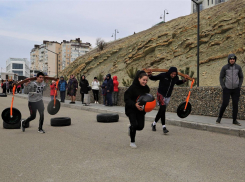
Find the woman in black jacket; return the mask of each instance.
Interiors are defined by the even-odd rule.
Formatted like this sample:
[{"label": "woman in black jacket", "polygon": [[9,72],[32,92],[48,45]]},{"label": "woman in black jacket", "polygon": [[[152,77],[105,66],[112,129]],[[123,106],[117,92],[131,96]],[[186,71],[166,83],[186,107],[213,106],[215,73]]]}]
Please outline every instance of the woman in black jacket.
[{"label": "woman in black jacket", "polygon": [[166,108],[170,100],[171,95],[175,84],[179,85],[185,83],[186,81],[186,79],[182,80],[179,80],[178,76],[178,72],[176,67],[171,67],[168,71],[167,73],[160,73],[160,74],[156,76],[152,76],[152,72],[148,73],[150,81],[151,80],[160,80],[157,95],[158,105],[160,105],[159,111],[158,112],[155,118],[155,120],[152,124],[152,131],[156,131],[156,124],[161,117],[161,119],[163,129],[163,133],[165,134],[169,132],[166,128],[165,123],[165,118]]},{"label": "woman in black jacket", "polygon": [[147,74],[143,71],[138,71],[134,80],[132,84],[126,91],[124,95],[125,108],[125,112],[126,114],[129,118],[130,123],[129,130],[129,134],[131,138],[131,140],[130,147],[134,148],[138,148],[135,144],[136,129],[137,131],[141,130],[144,128],[145,120],[145,113],[140,105],[136,102],[140,95],[142,95],[150,92],[150,88],[147,85],[148,78]]},{"label": "woman in black jacket", "polygon": [[85,79],[85,75],[82,75],[80,80],[79,85],[81,87],[80,91],[82,104],[83,102],[84,104],[84,94],[88,94],[88,88],[89,84],[86,78]]}]

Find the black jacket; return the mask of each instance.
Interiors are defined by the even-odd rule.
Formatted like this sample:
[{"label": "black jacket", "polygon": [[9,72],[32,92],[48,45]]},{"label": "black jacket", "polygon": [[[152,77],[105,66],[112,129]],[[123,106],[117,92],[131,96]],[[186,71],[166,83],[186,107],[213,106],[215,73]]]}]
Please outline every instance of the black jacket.
[{"label": "black jacket", "polygon": [[136,101],[139,96],[150,92],[150,88],[146,85],[147,86],[141,86],[138,80],[138,75],[145,71],[138,71],[134,80],[131,86],[126,90],[124,94],[125,109],[125,113],[128,117],[130,115],[128,114],[139,112],[143,114],[145,114],[145,112],[141,111],[141,112],[135,107]]},{"label": "black jacket", "polygon": [[[111,79],[111,75],[109,74],[107,74],[106,77],[107,80],[106,91],[109,90],[110,93],[113,92],[113,86],[114,88],[113,84],[113,80]],[[109,78],[108,80],[107,78],[108,76]]]},{"label": "black jacket", "polygon": [[[167,73],[160,73],[159,75],[155,76],[149,76],[149,79],[152,80],[160,80],[158,89],[158,93],[159,93],[165,97],[170,97],[175,84],[179,85],[184,83],[184,81],[183,80],[179,80],[178,75],[177,68],[173,67],[171,67]],[[172,79],[170,75],[173,72],[177,72],[177,76]]]},{"label": "black jacket", "polygon": [[[82,93],[87,94],[88,94],[88,88],[89,84],[88,81],[87,81],[85,76],[83,74],[81,78],[79,84],[80,88],[81,87],[80,91],[81,95]],[[84,79],[82,79],[83,75],[84,77]]]}]

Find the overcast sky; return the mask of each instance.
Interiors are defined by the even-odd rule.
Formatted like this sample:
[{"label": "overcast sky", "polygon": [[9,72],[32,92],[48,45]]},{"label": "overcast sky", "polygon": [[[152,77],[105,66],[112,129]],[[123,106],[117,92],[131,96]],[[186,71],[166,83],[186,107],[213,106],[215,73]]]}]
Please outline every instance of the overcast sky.
[{"label": "overcast sky", "polygon": [[161,21],[160,16],[164,13],[164,9],[167,9],[169,13],[166,17],[166,21],[190,14],[191,10],[191,0],[125,0],[121,1],[117,0],[111,0],[109,1],[101,0],[31,0],[27,1],[21,0],[0,0],[0,38],[1,42],[0,47],[0,66],[5,72],[6,66],[6,60],[11,57],[16,58],[27,58],[30,62],[30,52],[35,44],[42,44],[42,40],[57,41],[67,40],[79,38],[84,42],[89,42],[95,47],[96,38],[101,38],[107,41],[111,41],[115,38],[110,36],[118,29],[117,38],[122,38],[147,29]]}]

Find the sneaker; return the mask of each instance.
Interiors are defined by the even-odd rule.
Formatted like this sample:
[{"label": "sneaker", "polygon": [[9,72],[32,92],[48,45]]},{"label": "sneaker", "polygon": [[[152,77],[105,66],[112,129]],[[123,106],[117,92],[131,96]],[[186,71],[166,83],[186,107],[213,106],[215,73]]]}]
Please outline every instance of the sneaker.
[{"label": "sneaker", "polygon": [[216,124],[220,124],[221,118],[218,117],[216,121]]},{"label": "sneaker", "polygon": [[163,133],[166,134],[169,132],[166,128],[165,126],[163,129]]},{"label": "sneaker", "polygon": [[236,120],[232,122],[234,123],[233,124],[240,126],[242,125]]},{"label": "sneaker", "polygon": [[42,129],[41,129],[39,130],[38,131],[38,132],[43,134],[44,133],[46,132]]},{"label": "sneaker", "polygon": [[152,131],[156,131],[156,125],[153,125],[153,122],[152,125],[151,123]]},{"label": "sneaker", "polygon": [[24,121],[26,120],[21,120],[21,126],[22,132],[25,132],[25,125]]},{"label": "sneaker", "polygon": [[130,126],[132,125],[128,124],[128,136],[130,136]]},{"label": "sneaker", "polygon": [[70,102],[71,105],[73,102]]},{"label": "sneaker", "polygon": [[95,103],[96,104],[97,104],[96,100]]},{"label": "sneaker", "polygon": [[97,103],[98,104],[99,104],[98,100]]},{"label": "sneaker", "polygon": [[130,144],[131,149],[132,148],[137,148],[136,144],[132,142]]}]

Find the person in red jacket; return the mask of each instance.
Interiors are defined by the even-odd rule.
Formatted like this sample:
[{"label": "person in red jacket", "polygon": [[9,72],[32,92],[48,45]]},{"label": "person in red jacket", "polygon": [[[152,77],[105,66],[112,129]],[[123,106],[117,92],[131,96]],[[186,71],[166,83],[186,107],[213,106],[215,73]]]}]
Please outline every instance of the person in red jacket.
[{"label": "person in red jacket", "polygon": [[53,80],[51,84],[50,85],[50,92],[51,100],[55,99],[54,98],[54,94],[56,99],[57,95],[57,91],[55,96],[56,82]]},{"label": "person in red jacket", "polygon": [[117,76],[113,76],[113,86],[114,90],[112,94],[112,101],[113,105],[117,105],[118,97],[118,93],[119,89],[118,88],[119,82],[117,80]]}]

